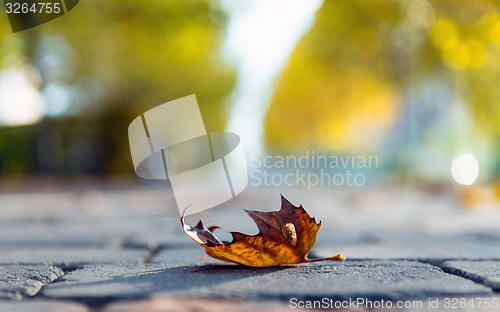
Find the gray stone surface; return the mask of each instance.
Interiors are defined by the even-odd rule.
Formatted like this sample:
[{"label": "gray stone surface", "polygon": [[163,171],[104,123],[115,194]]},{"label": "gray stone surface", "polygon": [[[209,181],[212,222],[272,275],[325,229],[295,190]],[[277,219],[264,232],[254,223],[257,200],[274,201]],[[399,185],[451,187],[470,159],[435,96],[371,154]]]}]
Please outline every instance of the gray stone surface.
[{"label": "gray stone surface", "polygon": [[331,263],[318,263],[288,267],[262,268],[251,268],[234,265],[197,265],[171,266],[163,264],[140,264],[87,266],[68,273],[64,281],[48,285],[42,289],[43,296],[55,299],[93,300],[99,302],[104,302],[114,299],[130,299],[162,294],[177,296],[220,298],[255,299],[262,298],[288,300],[292,297],[303,298],[323,298],[342,299],[358,297],[391,299],[414,298],[424,298],[441,295],[485,295],[491,293],[491,289],[454,275],[447,274],[432,265],[411,261],[347,261]]},{"label": "gray stone surface", "polygon": [[104,247],[112,245],[116,246],[121,244],[129,238],[135,235],[146,235],[152,233],[171,234],[173,230],[181,231],[178,218],[176,216],[176,228],[167,225],[174,223],[174,219],[166,216],[150,215],[145,214],[102,216],[89,216],[84,214],[80,216],[35,218],[28,217],[9,219],[0,219],[0,247],[25,247],[36,246],[53,247],[60,246],[83,247]]},{"label": "gray stone surface", "polygon": [[[228,217],[236,212],[244,224],[246,218],[242,209],[261,210],[266,211],[279,209],[281,191],[293,204],[302,204],[311,215],[323,221],[323,230],[349,230],[357,232],[390,231],[394,232],[403,231],[463,231],[491,229],[496,231],[500,222],[500,210],[472,210],[462,209],[455,193],[451,190],[436,193],[414,187],[388,185],[369,189],[320,187],[310,189],[298,187],[275,188],[271,187],[249,187],[234,199],[200,215],[205,220],[208,215]],[[57,185],[45,183],[30,188],[22,187],[10,190],[3,188],[0,192],[0,203],[2,218],[0,222],[0,234],[3,234],[3,225],[8,225],[13,220],[29,218],[37,221],[46,220],[55,227],[60,226],[87,233],[87,228],[93,227],[94,232],[108,229],[108,233],[133,234],[147,234],[148,228],[167,229],[179,226],[179,214],[172,191],[163,180],[147,187],[130,183],[120,185],[98,181],[89,181],[80,185],[66,183]],[[221,224],[227,230],[246,230],[245,225]],[[58,223],[59,219],[66,222]],[[120,226],[127,224],[135,226]]]},{"label": "gray stone surface", "polygon": [[69,299],[85,301],[93,304],[105,302],[114,299],[133,299],[147,296],[163,289],[171,289],[177,287],[182,288],[184,281],[183,273],[188,269],[185,267],[176,268],[172,271],[162,264],[149,264],[137,263],[139,264],[91,265],[86,265],[65,275],[63,281],[44,287],[41,293],[45,298],[60,299]]},{"label": "gray stone surface", "polygon": [[60,301],[42,300],[36,299],[38,300],[33,300],[17,302],[13,301],[0,301],[0,312],[89,312],[92,311],[85,306],[85,305],[73,302]]},{"label": "gray stone surface", "polygon": [[195,246],[198,248],[186,249],[168,249],[159,251],[155,256],[151,258],[150,262],[153,263],[178,264],[201,264],[216,264],[221,262],[207,255],[204,249],[200,246]]},{"label": "gray stone surface", "polygon": [[7,234],[0,238],[0,248],[27,248],[27,249],[35,247],[54,248],[60,247],[77,248],[105,248],[121,246],[126,239],[126,236],[114,235],[102,235],[90,233],[80,234],[75,234],[68,231],[65,233],[60,233],[42,234],[41,230],[38,235],[34,229],[33,233],[26,233],[22,235],[17,235]]},{"label": "gray stone surface", "polygon": [[[23,299],[20,303],[0,298],[0,311],[9,303],[7,311],[62,311],[86,308],[68,303],[53,305],[61,300],[76,300],[98,310],[121,310],[130,307],[133,312],[171,304],[183,304],[176,299],[184,297],[201,301],[191,308],[203,307],[207,298],[260,301],[267,299],[287,302],[290,297],[348,299],[356,296],[391,299],[425,298],[438,296],[485,297],[498,287],[499,268],[495,266],[500,257],[500,209],[470,210],[460,208],[459,199],[452,190],[436,193],[414,188],[396,187],[363,189],[315,188],[310,190],[298,188],[249,188],[237,197],[215,208],[188,217],[186,221],[192,226],[201,218],[206,226],[215,225],[222,226],[214,233],[222,240],[230,239],[229,231],[237,231],[252,235],[257,233],[257,227],[242,209],[269,211],[279,209],[281,190],[293,204],[302,204],[308,212],[322,222],[316,246],[310,256],[330,256],[341,253],[349,259],[345,262],[325,262],[287,267],[254,269],[224,263],[206,256],[204,250],[183,232],[179,222],[179,215],[171,189],[159,184],[148,188],[138,185],[109,186],[92,182],[85,186],[60,185],[55,189],[40,185],[24,190],[0,190],[0,267],[9,268],[1,277],[16,273],[15,268],[46,264],[58,266],[69,272],[53,283],[47,280],[29,279],[3,282],[4,289],[19,289],[4,293],[5,297]],[[142,297],[154,297],[141,302],[129,302]],[[28,292],[35,293],[41,284],[41,289],[33,299]],[[444,272],[437,266],[447,261]]]},{"label": "gray stone surface", "polygon": [[169,233],[165,231],[166,232],[152,233],[147,233],[134,235],[127,238],[124,243],[124,248],[146,248],[152,250],[161,249],[184,248],[198,248],[197,243],[195,242],[183,232],[180,232],[176,234]]},{"label": "gray stone surface", "polygon": [[56,247],[52,248],[0,248],[0,264],[44,264],[63,265],[67,266],[90,263],[107,263],[134,262],[143,261],[149,254],[148,250],[138,249],[139,250],[131,249],[127,250],[115,249],[79,248],[73,248]]},{"label": "gray stone surface", "polygon": [[500,292],[500,261],[450,261],[442,264],[441,268],[446,272],[460,276],[477,282],[493,288],[495,291]]},{"label": "gray stone surface", "polygon": [[162,212],[179,214],[171,188],[167,187],[165,181],[148,181],[148,187],[133,183],[126,185],[122,183],[105,183],[101,180],[87,181],[85,182],[81,180],[61,181],[55,183],[38,183],[34,185],[21,185],[10,189],[3,183],[0,192],[0,207],[2,207],[2,214],[4,218],[32,217],[38,219],[49,218],[64,218],[78,216],[98,216],[102,217],[119,216],[138,214],[148,214]]},{"label": "gray stone surface", "polygon": [[0,266],[0,299],[11,298],[18,300],[22,299],[25,296],[33,296],[38,293],[42,286],[52,282],[63,275],[63,271],[56,267],[41,265],[8,265],[6,266]]},{"label": "gray stone surface", "polygon": [[380,242],[380,238],[372,233],[362,232],[345,232],[333,231],[322,228],[320,228],[317,237],[316,246],[332,247],[349,246],[358,246],[371,245],[376,244]]},{"label": "gray stone surface", "polygon": [[373,240],[360,243],[354,242],[350,244],[339,243],[341,244],[330,243],[326,240],[320,241],[313,249],[311,255],[317,257],[325,257],[334,255],[340,253],[349,259],[418,259],[428,261],[435,263],[439,263],[445,260],[457,259],[468,259],[472,260],[487,259],[500,259],[500,244],[493,240],[486,239],[481,236],[473,234],[424,234],[400,232],[398,233],[372,233],[369,237]]}]

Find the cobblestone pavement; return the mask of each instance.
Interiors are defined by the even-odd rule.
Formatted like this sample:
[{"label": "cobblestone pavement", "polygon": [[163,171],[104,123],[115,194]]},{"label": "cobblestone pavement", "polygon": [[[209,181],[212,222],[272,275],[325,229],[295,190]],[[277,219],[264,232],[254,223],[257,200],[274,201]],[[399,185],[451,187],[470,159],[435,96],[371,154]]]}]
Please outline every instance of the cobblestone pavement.
[{"label": "cobblestone pavement", "polygon": [[249,189],[233,200],[218,207],[187,218],[188,224],[194,224],[201,217],[206,225],[220,225],[219,238],[230,239],[227,229],[256,235],[257,229],[242,209],[265,210],[279,210],[281,191],[292,203],[301,204],[322,223],[312,257],[331,256],[341,252],[348,259],[344,262],[322,262],[286,267],[256,269],[223,263],[205,255],[203,249],[183,233],[179,221],[179,215],[171,189],[161,184],[139,185],[131,183],[89,183],[84,184],[58,183],[20,187],[2,187],[0,194],[0,311],[282,311],[316,302],[316,308],[343,305],[343,309],[363,311],[367,308],[387,308],[399,306],[401,310],[500,311],[500,209],[493,206],[472,210],[462,208],[455,190],[427,191],[418,188],[401,186],[372,189],[283,189],[273,188]]}]

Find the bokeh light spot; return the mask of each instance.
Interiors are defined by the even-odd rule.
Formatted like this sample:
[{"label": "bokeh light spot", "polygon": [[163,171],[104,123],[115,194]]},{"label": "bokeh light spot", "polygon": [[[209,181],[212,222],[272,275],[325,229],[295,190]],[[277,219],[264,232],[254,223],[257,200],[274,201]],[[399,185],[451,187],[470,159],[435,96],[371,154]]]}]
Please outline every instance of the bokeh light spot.
[{"label": "bokeh light spot", "polygon": [[451,171],[452,175],[456,182],[465,185],[471,185],[477,179],[479,171],[478,163],[476,159],[473,155],[469,154],[463,154],[456,158],[452,164]]},{"label": "bokeh light spot", "polygon": [[411,2],[408,8],[408,18],[411,24],[417,27],[422,28],[426,28],[430,26],[435,22],[436,18],[436,14],[434,9],[431,4],[424,0],[416,0]]}]

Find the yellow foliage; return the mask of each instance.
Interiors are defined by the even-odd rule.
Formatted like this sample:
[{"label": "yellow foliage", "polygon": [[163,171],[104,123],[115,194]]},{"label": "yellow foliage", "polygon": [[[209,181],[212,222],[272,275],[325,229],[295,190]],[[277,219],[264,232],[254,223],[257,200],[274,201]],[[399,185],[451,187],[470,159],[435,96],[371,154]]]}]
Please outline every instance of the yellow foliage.
[{"label": "yellow foliage", "polygon": [[431,28],[430,33],[430,39],[434,46],[440,49],[445,49],[458,43],[459,39],[459,32],[458,28],[454,22],[446,18],[439,18],[434,24]]},{"label": "yellow foliage", "polygon": [[369,152],[377,148],[381,138],[396,120],[400,104],[405,102],[401,92],[436,76],[451,89],[456,88],[456,92],[470,105],[481,129],[500,135],[500,109],[496,99],[500,98],[500,89],[496,86],[500,63],[500,16],[497,3],[488,0],[472,1],[429,1],[430,8],[435,11],[436,20],[429,28],[417,27],[411,24],[407,13],[409,2],[387,1],[370,2],[367,6],[364,1],[325,1],[317,13],[312,29],[299,41],[281,74],[276,81],[274,91],[264,124],[266,146],[272,151],[287,150],[301,153],[304,149],[317,148],[328,151],[348,152],[352,151]]}]

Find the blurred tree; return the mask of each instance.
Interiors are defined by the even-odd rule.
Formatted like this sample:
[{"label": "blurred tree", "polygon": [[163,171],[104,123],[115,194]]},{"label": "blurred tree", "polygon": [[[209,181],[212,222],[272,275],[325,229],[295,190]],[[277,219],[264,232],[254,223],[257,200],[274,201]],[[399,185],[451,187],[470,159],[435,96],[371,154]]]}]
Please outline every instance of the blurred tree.
[{"label": "blurred tree", "polygon": [[[149,109],[171,100],[196,93],[207,131],[222,131],[227,121],[229,108],[227,97],[235,86],[235,70],[222,59],[220,51],[226,18],[217,1],[194,0],[190,1],[175,1],[89,0],[82,1],[72,10],[63,16],[41,26],[15,34],[4,35],[21,39],[34,48],[23,50],[27,60],[37,68],[41,76],[41,88],[46,104],[47,117],[33,129],[37,141],[34,158],[38,171],[72,173],[133,173],[127,134],[128,124],[136,117]],[[0,158],[9,156],[0,153]]]},{"label": "blurred tree", "polygon": [[380,131],[388,127],[393,120],[398,96],[396,87],[392,83],[397,70],[393,65],[395,61],[395,52],[392,45],[388,44],[388,29],[401,15],[397,5],[383,5],[374,1],[325,1],[317,13],[313,27],[298,44],[293,52],[287,65],[275,85],[275,89],[265,123],[265,137],[267,146],[271,149],[303,150],[307,147],[329,150],[368,149],[379,140]]},{"label": "blurred tree", "polygon": [[[315,21],[310,31],[299,41],[283,71],[275,83],[274,92],[265,121],[265,142],[269,150],[303,151],[306,147],[330,151],[349,152],[353,150],[364,152],[374,152],[384,146],[384,138],[394,127],[396,120],[402,120],[406,129],[410,129],[421,113],[423,120],[420,124],[432,124],[441,101],[457,101],[451,96],[445,99],[443,95],[447,89],[459,95],[466,103],[474,115],[475,129],[470,135],[478,137],[495,137],[496,143],[500,142],[500,88],[497,83],[500,72],[500,18],[498,1],[483,0],[469,1],[465,0],[403,1],[386,0],[368,1],[361,0],[343,1],[325,1],[316,14]],[[445,85],[444,91],[438,91],[440,98],[422,99],[423,89],[428,84],[436,86],[436,81]],[[416,127],[419,140],[429,140],[423,130],[432,129],[427,127]],[[396,136],[408,145],[413,138],[397,131]],[[413,111],[407,106],[428,101],[431,107],[420,105]],[[446,103],[447,110],[443,114],[451,113],[450,103]],[[500,170],[500,157],[494,157],[497,161],[497,170]],[[409,152],[398,148],[393,153]],[[413,112],[409,118],[402,118],[409,112]]]}]

